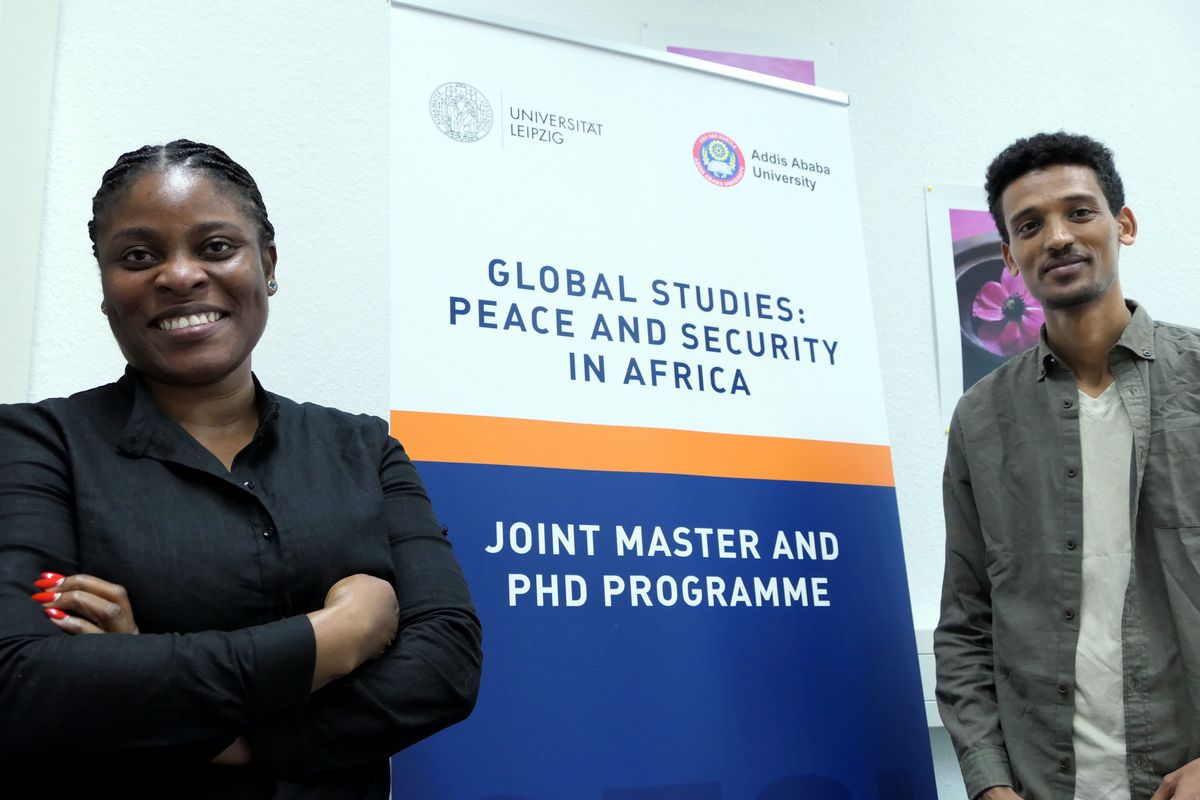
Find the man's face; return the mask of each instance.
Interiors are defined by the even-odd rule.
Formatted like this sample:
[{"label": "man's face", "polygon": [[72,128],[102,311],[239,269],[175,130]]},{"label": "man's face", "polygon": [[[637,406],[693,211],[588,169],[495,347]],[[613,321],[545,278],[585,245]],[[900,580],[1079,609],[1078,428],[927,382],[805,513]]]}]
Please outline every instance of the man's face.
[{"label": "man's face", "polygon": [[1001,247],[1005,263],[1014,275],[1019,273],[1029,291],[1048,309],[1062,309],[1089,304],[1120,288],[1117,278],[1119,246],[1133,244],[1136,234],[1136,222],[1129,208],[1123,208],[1114,216],[1110,210],[1094,171],[1089,167],[1077,165],[1058,165],[1028,172],[1010,184],[1001,195],[1001,209],[1011,241]]}]

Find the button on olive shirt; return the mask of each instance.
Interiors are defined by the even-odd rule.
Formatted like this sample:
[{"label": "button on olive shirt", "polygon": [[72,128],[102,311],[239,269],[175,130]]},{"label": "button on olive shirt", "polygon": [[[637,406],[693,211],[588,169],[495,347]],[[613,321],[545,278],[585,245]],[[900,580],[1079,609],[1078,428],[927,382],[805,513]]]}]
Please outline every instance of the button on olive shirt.
[{"label": "button on olive shirt", "polygon": [[[1043,330],[1041,345],[1007,362],[973,387],[960,401],[951,425],[944,482],[947,541],[941,620],[935,634],[938,707],[956,747],[970,798],[993,785],[1011,785],[1027,800],[1072,800],[1075,776],[1072,727],[1082,576],[1083,480],[1076,379],[1048,347]],[[1200,756],[1200,331],[1156,322],[1136,303],[1128,302],[1134,316],[1108,358],[1133,429],[1130,499],[1133,558],[1122,623],[1127,760],[1132,798],[1149,798],[1165,774]]]}]

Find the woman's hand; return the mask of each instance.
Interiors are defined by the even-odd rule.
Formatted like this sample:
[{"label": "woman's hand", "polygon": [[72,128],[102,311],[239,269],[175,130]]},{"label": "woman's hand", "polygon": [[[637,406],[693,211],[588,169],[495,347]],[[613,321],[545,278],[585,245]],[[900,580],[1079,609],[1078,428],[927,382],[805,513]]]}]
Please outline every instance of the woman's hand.
[{"label": "woman's hand", "polygon": [[40,591],[32,595],[32,599],[42,605],[51,621],[61,630],[73,634],[118,633],[137,634],[138,630],[125,587],[85,574],[66,576],[47,572],[42,574],[34,584]]},{"label": "woman's hand", "polygon": [[351,673],[364,662],[381,654],[394,639],[398,628],[399,608],[394,589],[388,582],[365,574],[354,574],[339,581],[328,591],[323,609],[308,614],[316,638],[317,652],[312,685],[313,692],[335,679]]},{"label": "woman's hand", "polygon": [[[58,573],[42,573],[35,585],[41,591],[31,596],[34,601],[41,603],[51,621],[59,628],[71,634],[120,633],[138,634],[138,630],[126,590],[121,586],[89,575],[81,574],[64,577]],[[247,739],[239,737],[212,760],[215,765],[238,766],[253,762],[253,751]]]},{"label": "woman's hand", "polygon": [[209,762],[214,765],[223,766],[242,766],[253,762],[253,750],[248,740],[243,737],[239,737]]}]

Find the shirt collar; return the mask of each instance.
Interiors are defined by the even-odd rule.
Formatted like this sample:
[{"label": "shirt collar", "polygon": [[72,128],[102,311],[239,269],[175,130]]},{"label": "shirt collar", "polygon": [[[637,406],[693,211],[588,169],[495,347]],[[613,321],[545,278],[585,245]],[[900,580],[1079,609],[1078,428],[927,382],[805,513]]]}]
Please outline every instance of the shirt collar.
[{"label": "shirt collar", "polygon": [[[196,446],[196,442],[177,422],[160,410],[137,371],[132,366],[127,366],[124,375],[118,382],[118,388],[131,404],[129,417],[118,441],[118,450],[128,455],[139,457],[146,456],[167,458],[182,450]],[[258,440],[273,426],[279,415],[280,404],[276,396],[264,390],[257,377],[252,372],[259,423],[254,439]]]},{"label": "shirt collar", "polygon": [[[1136,358],[1151,360],[1155,359],[1154,348],[1154,323],[1147,311],[1136,300],[1126,299],[1125,303],[1132,316],[1113,349],[1124,348]],[[1060,366],[1062,362],[1048,343],[1045,323],[1041,328],[1038,347],[1039,381],[1044,380],[1047,374]]]}]

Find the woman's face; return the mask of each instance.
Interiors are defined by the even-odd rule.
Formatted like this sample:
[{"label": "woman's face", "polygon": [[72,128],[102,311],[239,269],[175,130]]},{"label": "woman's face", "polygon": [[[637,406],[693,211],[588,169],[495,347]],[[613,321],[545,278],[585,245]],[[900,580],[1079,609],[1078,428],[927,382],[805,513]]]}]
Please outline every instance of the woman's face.
[{"label": "woman's face", "polygon": [[176,166],[161,172],[147,172],[115,197],[97,220],[96,240],[106,314],[112,331],[128,363],[148,377],[166,384],[185,386],[211,385],[239,372],[248,380],[251,353],[263,332],[268,314],[267,281],[273,278],[276,256],[275,245],[259,246],[259,226],[245,210],[237,189],[203,171]]}]

